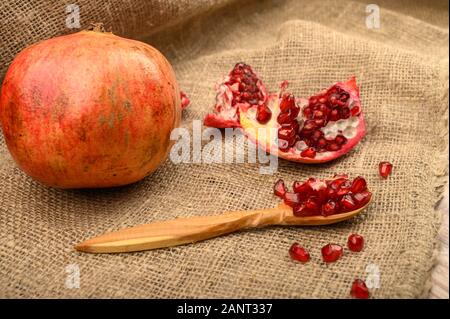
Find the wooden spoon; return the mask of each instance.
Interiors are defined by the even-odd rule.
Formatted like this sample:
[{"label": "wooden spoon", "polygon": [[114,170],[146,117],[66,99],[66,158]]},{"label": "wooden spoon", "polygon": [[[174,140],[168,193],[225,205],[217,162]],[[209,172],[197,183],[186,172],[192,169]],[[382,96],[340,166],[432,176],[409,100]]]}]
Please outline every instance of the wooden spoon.
[{"label": "wooden spoon", "polygon": [[154,249],[192,243],[245,229],[275,225],[288,225],[311,226],[334,224],[351,218],[357,215],[368,206],[370,202],[364,206],[353,211],[327,216],[320,216],[298,217],[294,216],[292,208],[282,203],[274,208],[257,210],[228,212],[220,215],[179,218],[172,220],[151,223],[124,229],[99,236],[88,240],[76,245],[75,249],[83,252],[98,253],[113,253],[138,251]]}]

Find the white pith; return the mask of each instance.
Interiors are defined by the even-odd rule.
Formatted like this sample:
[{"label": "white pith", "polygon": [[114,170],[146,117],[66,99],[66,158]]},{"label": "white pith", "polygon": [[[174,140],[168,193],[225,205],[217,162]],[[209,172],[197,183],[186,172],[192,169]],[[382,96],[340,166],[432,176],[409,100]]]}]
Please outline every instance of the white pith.
[{"label": "white pith", "polygon": [[[359,120],[358,116],[352,116],[347,119],[341,119],[337,121],[331,121],[325,126],[319,129],[323,132],[326,139],[335,139],[337,135],[341,134],[348,139],[356,137],[358,130]],[[272,127],[278,128],[281,127],[277,122],[277,118],[280,113],[278,96],[269,98],[267,105],[272,112],[272,116],[269,122],[265,124],[260,124],[256,119],[256,114],[257,106],[249,108],[245,115],[252,123],[255,128]],[[302,99],[298,99],[297,104],[301,109],[297,118],[301,130],[305,120],[303,116],[303,109],[308,106],[308,100]],[[297,141],[295,145],[291,149],[294,153],[299,154],[308,147],[304,141]],[[316,153],[315,159],[319,159],[328,157],[329,151]],[[348,104],[349,108],[355,107],[355,102],[349,97]],[[277,141],[276,138],[271,141],[277,145]]]}]

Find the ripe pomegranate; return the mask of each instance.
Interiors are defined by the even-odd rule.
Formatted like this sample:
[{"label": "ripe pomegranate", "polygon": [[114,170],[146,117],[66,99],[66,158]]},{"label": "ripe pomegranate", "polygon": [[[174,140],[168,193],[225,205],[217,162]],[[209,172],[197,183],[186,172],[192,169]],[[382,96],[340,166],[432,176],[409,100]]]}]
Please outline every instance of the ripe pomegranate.
[{"label": "ripe pomegranate", "polygon": [[[330,161],[350,151],[363,137],[365,133],[365,124],[362,111],[358,88],[354,77],[345,82],[337,82],[329,88],[307,99],[297,98],[286,92],[287,81],[282,82],[279,93],[269,93],[259,77],[250,66],[244,63],[238,63],[231,71],[216,87],[217,92],[215,108],[215,112],[207,115],[204,121],[205,125],[219,128],[238,127],[243,129],[247,137],[256,142],[263,149],[282,158],[293,161],[307,163],[318,163]],[[271,135],[272,129],[277,132],[276,136]]]},{"label": "ripe pomegranate", "polygon": [[304,182],[295,181],[293,184],[293,191],[289,192],[282,180],[278,180],[274,186],[274,194],[283,200],[286,205],[293,207],[293,214],[300,217],[321,215],[326,216],[352,211],[360,208],[368,204],[371,198],[372,194],[367,188],[367,184],[364,178],[359,176],[352,181],[345,175],[335,175],[331,180],[319,180],[314,178],[310,178]]},{"label": "ripe pomegranate", "polygon": [[[22,170],[35,179],[47,185],[62,188],[91,188],[117,186],[136,182],[154,171],[166,158],[171,145],[170,132],[179,124],[181,117],[181,101],[179,88],[171,65],[159,51],[147,44],[98,31],[84,31],[73,34],[54,38],[37,43],[25,49],[17,55],[11,64],[3,82],[0,104],[0,118],[7,145],[14,159]],[[185,98],[182,105],[188,105]]]}]

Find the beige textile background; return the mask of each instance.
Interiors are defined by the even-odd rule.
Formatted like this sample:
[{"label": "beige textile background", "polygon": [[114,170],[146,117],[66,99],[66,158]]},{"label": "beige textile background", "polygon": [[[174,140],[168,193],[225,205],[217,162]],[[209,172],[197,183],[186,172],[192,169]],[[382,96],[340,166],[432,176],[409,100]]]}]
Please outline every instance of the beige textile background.
[{"label": "beige textile background", "polygon": [[[142,182],[116,189],[65,191],[47,188],[31,180],[16,168],[2,140],[0,150],[0,295],[4,297],[282,297],[293,298],[316,297],[347,298],[352,279],[366,276],[366,267],[372,263],[380,269],[381,287],[372,291],[373,298],[423,297],[429,293],[431,270],[435,262],[440,215],[433,207],[441,197],[447,171],[448,133],[448,33],[441,1],[431,6],[421,2],[378,2],[381,9],[381,29],[368,29],[365,24],[366,4],[354,1],[184,1],[109,1],[102,2],[79,1],[83,27],[93,21],[101,21],[116,34],[142,39],[160,49],[172,62],[181,86],[193,101],[183,115],[183,126],[191,128],[193,119],[201,119],[212,106],[214,98],[213,84],[239,60],[252,65],[273,91],[284,78],[290,80],[290,88],[296,95],[307,96],[332,83],[355,74],[361,89],[361,97],[369,129],[367,136],[357,148],[345,157],[325,165],[309,166],[281,161],[276,175],[260,175],[255,164],[187,164],[175,165],[169,161]],[[327,177],[338,171],[366,176],[376,200],[362,216],[336,226],[312,228],[279,227],[243,232],[187,246],[140,253],[111,255],[92,255],[75,252],[71,245],[85,238],[122,227],[180,216],[203,215],[234,209],[269,207],[277,203],[271,192],[272,183],[280,177],[290,182],[312,176]],[[28,2],[6,1],[1,2],[0,59],[2,75],[14,54],[29,43],[66,32],[64,5],[33,0]],[[346,254],[339,263],[327,265],[320,261],[319,248],[329,242],[345,243],[346,237],[353,232],[364,234],[367,244],[362,254]],[[294,240],[311,249],[313,260],[305,266],[289,261],[287,249]],[[78,264],[81,274],[81,289],[65,288],[66,268],[68,264]],[[394,174],[387,180],[381,180],[377,173],[377,163],[388,159],[394,163]]]}]

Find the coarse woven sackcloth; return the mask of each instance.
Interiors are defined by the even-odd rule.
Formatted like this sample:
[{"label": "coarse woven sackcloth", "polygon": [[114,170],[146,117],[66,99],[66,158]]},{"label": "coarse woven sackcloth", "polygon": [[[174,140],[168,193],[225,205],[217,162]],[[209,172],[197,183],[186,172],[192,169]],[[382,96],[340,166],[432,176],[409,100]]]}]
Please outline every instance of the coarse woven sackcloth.
[{"label": "coarse woven sackcloth", "polygon": [[[380,29],[367,28],[367,4],[355,1],[228,1],[224,0],[178,1],[107,1],[78,1],[82,28],[93,22],[103,22],[106,28],[119,35],[140,39],[160,49],[172,63],[181,87],[191,99],[191,104],[183,113],[183,126],[192,130],[192,120],[201,120],[214,104],[214,85],[236,62],[245,61],[261,76],[271,91],[275,91],[282,80],[289,79],[289,89],[298,96],[308,97],[333,83],[356,75],[369,132],[359,146],[343,158],[321,165],[304,165],[280,160],[278,170],[274,175],[261,175],[257,164],[174,164],[168,160],[153,174],[142,181],[126,187],[100,190],[62,190],[47,188],[29,178],[16,167],[2,139],[0,143],[0,297],[59,297],[241,298],[245,297],[318,298],[348,298],[351,284],[356,277],[365,279],[370,273],[380,278],[379,288],[371,289],[373,298],[402,298],[427,296],[437,248],[436,239],[441,219],[434,207],[441,197],[447,171],[448,143],[448,30],[442,21],[449,16],[440,9],[440,2],[421,7],[406,0],[394,6],[387,1],[380,1]],[[72,248],[75,243],[104,232],[153,221],[185,216],[216,214],[224,211],[269,207],[278,203],[271,191],[274,181],[281,177],[289,183],[312,176],[325,178],[341,172],[364,176],[374,194],[374,201],[361,216],[338,225],[312,228],[275,227],[241,232],[185,246],[127,254],[101,255],[79,253]],[[74,31],[65,27],[65,3],[34,1],[1,1],[0,66],[2,76],[16,53],[35,41]],[[345,244],[348,234],[357,232],[364,236],[367,244],[361,253],[346,253],[338,263],[326,264],[321,261],[319,248],[330,242]],[[313,260],[303,265],[290,261],[287,251],[294,240],[310,250]],[[378,174],[378,162],[389,160],[395,165],[391,177],[383,181]],[[80,267],[80,287],[72,290],[65,285],[72,267]]]}]

